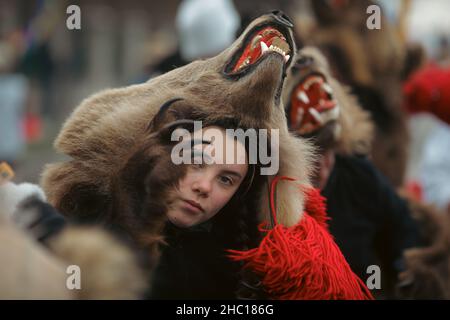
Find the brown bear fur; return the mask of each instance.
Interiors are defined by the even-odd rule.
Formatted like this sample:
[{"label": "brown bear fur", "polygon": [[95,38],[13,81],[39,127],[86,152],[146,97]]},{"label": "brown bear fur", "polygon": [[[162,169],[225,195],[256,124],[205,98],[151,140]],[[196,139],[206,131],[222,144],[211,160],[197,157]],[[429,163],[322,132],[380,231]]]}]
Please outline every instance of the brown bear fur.
[{"label": "brown bear fur", "polygon": [[65,285],[67,277],[63,262],[43,248],[11,223],[8,223],[0,214],[0,255],[2,263],[2,271],[0,275],[0,299],[73,299],[72,292],[68,291]]},{"label": "brown bear fur", "polygon": [[380,89],[386,89],[389,83],[384,82],[390,78],[397,82],[397,78],[403,69],[406,50],[397,31],[382,13],[381,18],[381,29],[368,30],[367,23],[368,15],[365,14],[367,8],[376,3],[371,0],[350,0],[340,7],[336,6],[325,1],[311,1],[317,24],[315,31],[307,41],[317,42],[317,44],[335,46],[340,49],[347,59],[350,74],[340,75],[355,82],[371,86],[375,86]]},{"label": "brown bear fur", "polygon": [[[340,84],[337,80],[332,77],[328,63],[325,57],[317,48],[311,47],[306,47],[298,51],[297,56],[297,60],[289,72],[283,88],[283,99],[286,110],[289,106],[290,98],[295,87],[309,75],[314,73],[323,75],[326,81],[331,87],[333,91],[333,97],[337,102],[339,107],[338,128],[336,136],[337,144],[337,152],[344,155],[359,154],[369,154],[371,149],[371,145],[373,138],[374,127],[369,113],[361,108],[355,96],[351,94],[349,88]],[[298,65],[302,61],[308,61],[306,66]]]},{"label": "brown bear fur", "polygon": [[[280,164],[279,175],[286,175],[297,178],[297,184],[281,184],[278,200],[279,221],[287,225],[292,225],[298,222],[303,211],[303,195],[299,193],[299,185],[308,186],[311,151],[310,145],[294,137],[288,132],[285,114],[280,102],[281,88],[286,67],[280,54],[269,53],[248,71],[232,75],[226,72],[232,60],[243,46],[246,39],[257,26],[269,23],[275,25],[284,31],[291,46],[291,56],[295,50],[290,29],[278,22],[275,14],[269,14],[256,19],[231,46],[220,54],[212,58],[195,62],[150,80],[146,83],[118,89],[105,90],[85,100],[73,113],[66,122],[56,140],[55,145],[57,151],[68,155],[71,159],[65,162],[49,165],[43,173],[42,184],[50,202],[63,212],[66,206],[76,208],[73,213],[81,215],[103,208],[108,211],[113,193],[114,181],[128,160],[130,155],[143,140],[147,127],[162,105],[170,100],[178,98],[183,99],[172,103],[165,119],[161,123],[183,118],[193,118],[197,115],[210,122],[221,119],[233,118],[238,120],[241,127],[250,128],[280,129],[280,139],[279,154]],[[263,219],[268,218],[268,199],[264,192],[258,206]],[[69,204],[64,203],[63,199],[70,199]]]},{"label": "brown bear fur", "polygon": [[[0,259],[2,263],[2,271],[0,275],[0,299],[136,299],[141,297],[147,288],[147,283],[134,255],[129,249],[106,232],[97,228],[75,227],[68,227],[55,237],[49,240],[48,247],[45,247],[20,228],[0,210]],[[80,267],[81,283],[81,290],[69,290],[66,285],[69,276],[66,272],[69,265],[76,265]],[[14,212],[15,215],[32,214],[31,212]],[[5,204],[0,204],[2,210]]]},{"label": "brown bear fur", "polygon": [[81,290],[73,290],[73,296],[77,299],[137,299],[142,298],[146,290],[148,290],[148,284],[146,276],[139,266],[135,254],[126,246],[113,237],[109,233],[98,228],[90,227],[69,227],[50,241],[49,246],[52,253],[67,265],[76,265],[80,267],[81,273]]},{"label": "brown bear fur", "polygon": [[[21,230],[10,224],[0,224],[0,255],[3,266],[0,278],[0,299],[139,299],[147,288],[147,283],[132,253],[124,246],[115,240],[107,233],[96,229],[76,228],[69,228],[51,242],[49,250],[38,243]],[[65,286],[69,276],[66,272],[68,265],[78,265],[81,271],[81,290],[70,290]]]},{"label": "brown bear fur", "polygon": [[318,46],[328,57],[334,74],[337,79],[359,91],[358,95],[361,105],[372,113],[376,129],[372,150],[373,162],[395,187],[399,187],[403,184],[405,176],[408,156],[409,135],[405,114],[401,107],[401,83],[404,69],[406,50],[396,29],[390,25],[385,17],[381,17],[381,29],[369,30],[365,24],[368,17],[365,13],[368,6],[376,3],[369,0],[350,0],[341,5],[337,5],[323,0],[310,1],[316,18],[316,25],[303,41],[308,44]]},{"label": "brown bear fur", "polygon": [[420,232],[424,242],[423,246],[406,250],[404,254],[405,264],[405,271],[399,275],[399,283],[397,287],[397,297],[405,299],[450,299],[450,214],[441,211],[431,205],[420,202],[406,195],[406,193],[402,192],[409,204],[413,217],[418,223]]}]

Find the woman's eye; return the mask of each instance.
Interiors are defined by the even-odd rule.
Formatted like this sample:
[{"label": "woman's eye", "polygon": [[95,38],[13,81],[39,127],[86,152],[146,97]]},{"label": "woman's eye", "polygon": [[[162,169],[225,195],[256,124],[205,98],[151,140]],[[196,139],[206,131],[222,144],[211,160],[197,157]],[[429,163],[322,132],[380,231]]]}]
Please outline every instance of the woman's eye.
[{"label": "woman's eye", "polygon": [[229,186],[233,185],[233,179],[227,176],[220,176],[219,178],[220,182],[226,185],[230,185]]}]

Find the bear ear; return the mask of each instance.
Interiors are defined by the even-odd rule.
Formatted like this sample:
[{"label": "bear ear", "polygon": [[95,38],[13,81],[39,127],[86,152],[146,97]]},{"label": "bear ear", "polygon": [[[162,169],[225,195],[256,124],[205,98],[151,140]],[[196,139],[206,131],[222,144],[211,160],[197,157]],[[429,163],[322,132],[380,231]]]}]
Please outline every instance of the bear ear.
[{"label": "bear ear", "polygon": [[178,129],[182,129],[186,130],[190,132],[193,132],[195,127],[195,121],[193,120],[186,119],[182,119],[180,120],[172,121],[161,128],[156,134],[161,142],[164,144],[170,144],[172,135],[174,131]]},{"label": "bear ear", "polygon": [[153,117],[148,126],[147,129],[148,132],[153,132],[157,130],[163,126],[166,123],[173,120],[177,119],[176,114],[174,114],[174,112],[169,113],[170,108],[175,102],[183,100],[182,98],[175,98],[165,102],[160,108],[156,115]]}]

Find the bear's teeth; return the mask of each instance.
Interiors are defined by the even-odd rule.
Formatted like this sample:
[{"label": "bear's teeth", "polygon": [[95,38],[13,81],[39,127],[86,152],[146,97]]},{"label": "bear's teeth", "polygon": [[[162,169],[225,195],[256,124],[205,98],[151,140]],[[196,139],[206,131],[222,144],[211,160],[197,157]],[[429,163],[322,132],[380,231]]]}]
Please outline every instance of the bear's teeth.
[{"label": "bear's teeth", "polygon": [[269,49],[264,41],[262,41],[260,42],[261,50],[261,55],[263,55],[266,51],[270,50]]},{"label": "bear's teeth", "polygon": [[250,58],[248,58],[239,66],[238,70],[239,70],[247,66],[247,64],[248,66],[250,62]]},{"label": "bear's teeth", "polygon": [[324,121],[325,122],[332,120],[334,120],[338,118],[339,114],[339,109],[340,108],[336,107],[331,110],[324,113],[322,113],[322,117],[321,117]]},{"label": "bear's teeth", "polygon": [[280,48],[276,46],[272,45],[270,45],[269,49],[270,51],[274,51],[281,54],[284,58],[286,55],[286,53]]},{"label": "bear's teeth", "polygon": [[253,48],[251,49],[255,49],[262,38],[262,36],[261,35],[257,35],[253,40],[252,43],[251,47]]},{"label": "bear's teeth", "polygon": [[323,82],[322,87],[327,93],[331,95],[333,92],[333,91],[330,85],[326,83],[324,83]]},{"label": "bear's teeth", "polygon": [[304,91],[300,91],[297,96],[297,98],[303,102],[303,103],[308,104],[310,103],[310,101],[307,95]]},{"label": "bear's teeth", "polygon": [[324,122],[324,120],[321,115],[316,109],[312,108],[310,108],[309,111],[309,113],[313,116],[315,120],[319,122],[321,124],[325,123]]},{"label": "bear's teeth", "polygon": [[276,46],[272,45],[271,45],[268,47],[266,43],[264,41],[260,41],[261,51],[261,56],[265,54],[268,51],[274,51],[281,54],[284,58],[285,62],[286,62],[290,59],[290,55],[287,55],[283,50]]},{"label": "bear's teeth", "polygon": [[331,110],[331,115],[335,118],[337,118],[339,116],[340,110],[338,105],[336,105],[336,107]]},{"label": "bear's teeth", "polygon": [[304,111],[301,107],[298,111],[297,117],[296,118],[298,126],[300,126],[301,123],[303,119],[304,113]]}]

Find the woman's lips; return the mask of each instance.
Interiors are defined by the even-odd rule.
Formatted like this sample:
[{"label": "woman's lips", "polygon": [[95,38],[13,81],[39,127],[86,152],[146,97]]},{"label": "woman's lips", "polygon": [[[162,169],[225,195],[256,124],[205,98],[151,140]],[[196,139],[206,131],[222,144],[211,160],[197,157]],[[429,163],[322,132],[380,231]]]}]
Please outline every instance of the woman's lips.
[{"label": "woman's lips", "polygon": [[185,205],[185,207],[191,211],[196,212],[204,212],[204,210],[199,203],[196,202],[192,200],[183,200],[183,202]]}]

